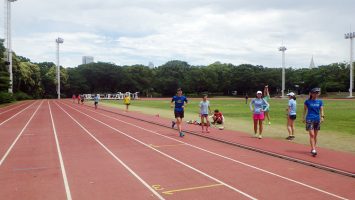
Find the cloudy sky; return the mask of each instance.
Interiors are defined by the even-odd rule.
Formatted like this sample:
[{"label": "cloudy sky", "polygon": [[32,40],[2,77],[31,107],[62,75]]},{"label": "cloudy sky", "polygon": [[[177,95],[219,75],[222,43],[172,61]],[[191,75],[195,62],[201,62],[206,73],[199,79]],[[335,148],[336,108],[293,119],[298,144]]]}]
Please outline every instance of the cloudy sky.
[{"label": "cloudy sky", "polygon": [[[96,0],[19,0],[12,3],[13,29],[13,50],[19,55],[27,57],[35,62],[50,61],[55,62],[55,39],[59,36],[64,38],[64,43],[61,47],[61,64],[67,67],[74,67],[80,64],[84,55],[94,56],[95,61],[111,62],[121,65],[143,64],[147,66],[150,61],[158,66],[170,60],[183,60],[193,65],[206,65],[218,61],[225,63],[232,63],[236,65],[246,63],[261,65],[268,67],[281,67],[281,54],[277,48],[283,44],[288,48],[286,52],[286,66],[296,68],[309,66],[312,54],[316,65],[327,64],[349,60],[349,40],[344,40],[344,33],[349,32],[351,23],[355,31],[355,0],[249,0]],[[3,14],[4,1],[1,1],[0,10]],[[0,15],[2,24],[4,23],[4,17]],[[0,31],[4,33],[2,25]]]}]

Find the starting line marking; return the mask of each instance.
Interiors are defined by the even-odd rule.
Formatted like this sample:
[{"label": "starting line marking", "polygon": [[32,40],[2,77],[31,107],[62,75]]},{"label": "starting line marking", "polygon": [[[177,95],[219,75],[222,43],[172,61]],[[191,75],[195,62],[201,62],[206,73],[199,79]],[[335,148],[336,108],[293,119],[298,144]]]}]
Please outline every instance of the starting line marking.
[{"label": "starting line marking", "polygon": [[176,144],[166,145],[161,145],[155,146],[157,145],[150,144],[151,147],[156,148],[165,147],[169,147],[182,146],[187,144],[181,143],[180,144]]},{"label": "starting line marking", "polygon": [[214,187],[223,186],[223,184],[214,184],[212,185],[201,186],[195,187],[185,188],[181,189],[171,190],[163,192],[162,192],[163,194],[172,195],[177,192],[189,191],[194,190],[209,188]]}]

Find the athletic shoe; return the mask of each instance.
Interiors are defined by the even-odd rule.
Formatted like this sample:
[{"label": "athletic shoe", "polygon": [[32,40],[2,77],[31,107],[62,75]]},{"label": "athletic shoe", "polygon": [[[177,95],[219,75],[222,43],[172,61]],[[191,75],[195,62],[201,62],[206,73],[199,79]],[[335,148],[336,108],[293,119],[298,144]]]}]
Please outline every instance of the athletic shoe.
[{"label": "athletic shoe", "polygon": [[312,155],[315,156],[317,155],[317,153],[315,149],[314,148],[311,152]]},{"label": "athletic shoe", "polygon": [[258,138],[261,139],[262,139],[262,135],[259,135]]},{"label": "athletic shoe", "polygon": [[254,133],[254,137],[257,138],[258,137],[257,133]]},{"label": "athletic shoe", "polygon": [[182,137],[184,136],[184,133],[183,132],[179,132],[179,136]]},{"label": "athletic shoe", "polygon": [[292,140],[292,136],[289,136],[285,139],[288,140]]},{"label": "athletic shoe", "polygon": [[296,136],[291,136],[291,140],[293,140],[295,137]]},{"label": "athletic shoe", "polygon": [[173,129],[176,123],[175,121],[172,121],[172,126],[171,126]]},{"label": "athletic shoe", "polygon": [[268,125],[271,125],[271,122],[268,122]]}]

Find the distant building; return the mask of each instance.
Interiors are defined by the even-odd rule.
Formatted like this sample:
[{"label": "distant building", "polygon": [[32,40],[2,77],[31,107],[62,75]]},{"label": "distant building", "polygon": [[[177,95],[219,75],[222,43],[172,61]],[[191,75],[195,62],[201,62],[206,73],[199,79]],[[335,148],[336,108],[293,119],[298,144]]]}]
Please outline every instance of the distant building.
[{"label": "distant building", "polygon": [[311,69],[316,67],[315,66],[313,56],[312,56],[309,68]]},{"label": "distant building", "polygon": [[82,64],[87,64],[95,62],[94,61],[94,57],[90,56],[83,56],[82,59]]},{"label": "distant building", "polygon": [[148,68],[154,68],[154,63],[153,62],[149,62],[148,66],[150,67]]}]

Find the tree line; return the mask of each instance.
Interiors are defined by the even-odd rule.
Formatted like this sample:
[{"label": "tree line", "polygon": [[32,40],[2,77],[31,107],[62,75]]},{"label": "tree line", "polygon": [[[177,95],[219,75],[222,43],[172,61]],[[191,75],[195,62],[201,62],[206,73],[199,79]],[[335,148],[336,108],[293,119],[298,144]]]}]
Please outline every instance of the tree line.
[{"label": "tree line", "polygon": [[[207,93],[219,95],[232,95],[236,90],[238,95],[253,94],[268,84],[272,95],[280,95],[281,91],[281,68],[269,68],[258,65],[245,64],[237,65],[226,63],[216,62],[206,66],[193,66],[184,61],[174,60],[154,68],[142,65],[120,66],[112,63],[100,62],[82,65],[72,68],[61,67],[61,90],[63,97],[69,97],[73,94],[101,93],[132,92],[140,92],[140,96],[170,96],[174,94],[177,88],[181,87],[184,92],[192,96]],[[13,84],[14,96],[7,94],[7,90],[9,86],[9,75],[4,58],[5,49],[3,44],[3,40],[0,40],[0,53],[1,57],[0,70],[0,98],[13,98],[17,99],[36,98],[56,98],[56,68],[54,62],[47,62],[35,63],[30,61],[30,59],[14,54],[13,59]],[[304,68],[299,69],[291,68],[286,68],[286,91],[291,90],[300,94],[307,93],[310,88],[318,86],[322,88],[322,93],[343,91],[341,92],[347,92],[349,87],[349,67],[344,63],[335,63],[321,66],[312,69]]]}]

